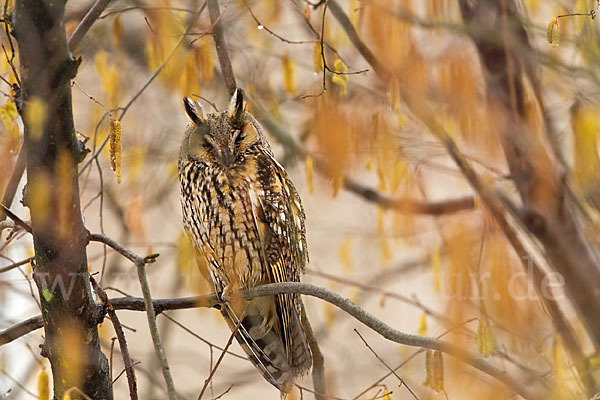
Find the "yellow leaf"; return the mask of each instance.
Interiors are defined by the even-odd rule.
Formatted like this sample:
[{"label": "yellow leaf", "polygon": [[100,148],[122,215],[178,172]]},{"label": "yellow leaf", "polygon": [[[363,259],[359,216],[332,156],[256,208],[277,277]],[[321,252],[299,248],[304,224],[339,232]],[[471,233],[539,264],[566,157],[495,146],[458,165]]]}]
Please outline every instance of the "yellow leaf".
[{"label": "yellow leaf", "polygon": [[313,159],[309,154],[306,158],[305,164],[306,178],[309,191],[310,195],[314,192],[313,177]]},{"label": "yellow leaf", "polygon": [[183,72],[181,76],[180,80],[182,95],[188,96],[194,93],[200,93],[199,79],[197,75],[197,69],[196,58],[194,54],[188,53],[185,58]]},{"label": "yellow leaf", "polygon": [[95,55],[94,62],[95,68],[101,79],[101,84],[103,89],[107,94],[109,108],[113,108],[117,105],[118,91],[120,85],[119,80],[119,74],[116,67],[108,64],[108,58],[105,51],[100,51]]},{"label": "yellow leaf", "polygon": [[600,131],[600,118],[598,115],[599,110],[588,107],[580,107],[576,112],[573,118],[574,148],[574,176],[577,187],[581,189],[585,189],[597,182],[600,178],[600,160],[598,154],[598,143],[597,136]]},{"label": "yellow leaf", "polygon": [[552,362],[554,371],[558,382],[564,382],[568,377],[568,367],[563,348],[562,340],[560,336],[556,335],[554,339],[552,351]]},{"label": "yellow leaf", "polygon": [[392,400],[392,396],[391,395],[387,390],[388,389],[384,389],[382,396],[382,400]]},{"label": "yellow leaf", "polygon": [[420,318],[418,330],[418,334],[422,336],[426,336],[427,329],[427,325],[425,313],[420,316]]},{"label": "yellow leaf", "polygon": [[335,198],[337,195],[340,189],[343,185],[343,175],[340,174],[342,173],[338,173],[334,175],[332,183],[333,194],[331,195]]},{"label": "yellow leaf", "polygon": [[183,232],[181,232],[176,242],[176,267],[181,273],[188,274],[192,272],[195,266],[194,259],[194,250],[191,242],[187,235]]},{"label": "yellow leaf", "polygon": [[4,106],[0,107],[0,117],[8,133],[10,146],[10,152],[13,154],[17,152],[20,146],[20,133],[17,121],[18,114],[15,103],[12,101],[8,101]]},{"label": "yellow leaf", "polygon": [[39,140],[42,136],[47,118],[47,106],[44,101],[37,97],[34,97],[26,104],[24,112],[25,116],[25,122],[28,128],[28,133],[32,136],[34,140]]},{"label": "yellow leaf", "polygon": [[38,400],[49,400],[49,379],[48,374],[43,368],[38,375],[37,384],[38,396]]},{"label": "yellow leaf", "polygon": [[372,157],[371,155],[368,155],[365,164],[365,168],[367,171],[371,171],[373,166],[373,162]]},{"label": "yellow leaf", "polygon": [[201,79],[205,82],[209,81],[212,79],[214,72],[214,66],[213,47],[211,43],[208,39],[204,39],[199,41],[198,48],[195,53],[196,58],[196,62],[200,69],[201,74]]},{"label": "yellow leaf", "polygon": [[395,77],[390,80],[389,87],[389,103],[392,110],[399,110],[401,102],[400,86],[398,79]]},{"label": "yellow leaf", "polygon": [[440,248],[436,247],[433,251],[431,257],[432,266],[434,281],[434,287],[436,292],[440,292],[441,288],[441,263]]},{"label": "yellow leaf", "polygon": [[110,149],[109,147],[110,155],[111,167],[116,175],[117,183],[121,184],[121,161],[122,157],[121,134],[121,126],[120,121],[112,119],[110,121]]},{"label": "yellow leaf", "polygon": [[324,68],[323,60],[321,52],[321,43],[319,42],[315,42],[313,48],[313,57],[314,69],[316,73],[318,73],[323,72]]},{"label": "yellow leaf", "polygon": [[283,76],[284,84],[284,89],[287,93],[291,95],[295,92],[295,67],[293,62],[289,58],[287,54],[282,57]]},{"label": "yellow leaf", "polygon": [[334,66],[334,71],[338,72],[343,74],[333,74],[332,78],[332,82],[340,87],[340,92],[342,96],[345,96],[347,91],[347,87],[348,75],[342,73],[347,72],[347,67],[340,59],[336,59]]},{"label": "yellow leaf", "polygon": [[339,256],[340,262],[345,272],[352,272],[352,258],[351,253],[352,243],[350,237],[345,237],[342,241],[339,250],[338,254]]},{"label": "yellow leaf", "polygon": [[553,47],[557,47],[559,45],[560,35],[558,20],[555,16],[550,21],[547,27],[547,37],[548,41]]},{"label": "yellow leaf", "polygon": [[493,352],[494,346],[493,338],[490,330],[484,320],[480,320],[478,326],[477,335],[477,339],[478,351],[482,354],[485,359]]}]

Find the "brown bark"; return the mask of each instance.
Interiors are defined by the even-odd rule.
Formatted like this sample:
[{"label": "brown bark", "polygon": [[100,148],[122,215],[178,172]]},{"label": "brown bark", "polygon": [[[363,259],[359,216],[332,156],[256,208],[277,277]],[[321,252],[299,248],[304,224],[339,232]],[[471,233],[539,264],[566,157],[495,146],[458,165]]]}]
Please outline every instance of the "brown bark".
[{"label": "brown bark", "polygon": [[[63,20],[65,1],[22,0],[16,2],[14,16],[14,32],[18,45],[22,86],[20,101],[25,128],[25,143],[27,155],[27,188],[25,201],[30,209],[35,253],[34,277],[40,296],[45,335],[41,353],[51,361],[55,398],[62,399],[65,392],[75,386],[92,399],[113,399],[107,359],[101,351],[98,338],[96,308],[92,296],[87,266],[86,248],[88,241],[81,214],[76,164],[85,156],[81,142],[76,138],[73,121],[70,82],[75,75],[80,61],[73,58],[68,49]],[[80,396],[76,390],[70,392],[72,399]]]}]

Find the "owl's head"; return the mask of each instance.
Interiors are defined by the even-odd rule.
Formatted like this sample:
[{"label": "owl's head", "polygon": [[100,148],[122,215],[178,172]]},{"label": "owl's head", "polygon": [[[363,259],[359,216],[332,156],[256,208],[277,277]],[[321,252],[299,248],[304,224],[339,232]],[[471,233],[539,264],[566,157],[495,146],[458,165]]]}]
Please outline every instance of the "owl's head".
[{"label": "owl's head", "polygon": [[184,98],[185,111],[192,122],[187,128],[180,152],[180,159],[194,160],[225,168],[230,168],[244,161],[247,152],[264,140],[259,125],[249,112],[247,112],[242,89],[237,88],[233,95],[228,110],[222,112],[209,114],[205,116],[199,103],[189,98]]}]

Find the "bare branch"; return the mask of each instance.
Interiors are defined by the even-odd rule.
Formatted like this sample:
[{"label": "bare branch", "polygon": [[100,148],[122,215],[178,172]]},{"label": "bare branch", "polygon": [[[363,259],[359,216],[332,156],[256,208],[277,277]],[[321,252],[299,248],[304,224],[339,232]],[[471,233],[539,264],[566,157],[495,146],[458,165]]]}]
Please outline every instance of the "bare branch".
[{"label": "bare branch", "polygon": [[404,385],[411,394],[416,400],[418,400],[418,398],[412,390],[400,376],[380,357],[359,332],[357,329],[354,329],[354,332],[358,335],[365,345],[382,364],[401,382],[400,386]]},{"label": "bare branch", "polygon": [[[10,208],[17,190],[20,181],[22,177],[25,170],[26,164],[26,154],[25,147],[26,146],[22,145],[12,172],[11,176],[5,189],[1,204],[5,204],[7,208]],[[6,216],[4,212],[0,209],[0,221],[4,221]]]},{"label": "bare branch", "polygon": [[238,323],[232,331],[230,336],[223,350],[214,367],[210,372],[209,376],[205,381],[201,391],[198,397],[198,400],[201,400],[207,388],[223,359],[228,350],[232,343],[234,338],[245,315],[245,311],[244,314],[239,319]]},{"label": "bare branch", "polygon": [[4,204],[0,204],[0,210],[7,216],[15,222],[15,224],[29,233],[32,233],[32,229],[30,225],[25,222],[20,218],[9,210]]},{"label": "bare branch", "polygon": [[0,274],[11,270],[19,267],[28,263],[29,263],[34,260],[34,257],[29,257],[29,258],[16,262],[4,267],[0,268]]},{"label": "bare branch", "polygon": [[74,52],[77,48],[80,42],[96,20],[98,19],[111,0],[97,0],[93,5],[88,12],[84,17],[81,22],[72,33],[69,37],[67,43],[70,51]]},{"label": "bare branch", "polygon": [[[500,381],[511,390],[519,394],[526,399],[539,400],[545,398],[544,393],[540,393],[532,387],[521,382],[509,373],[491,364],[477,354],[463,349],[449,342],[433,338],[409,334],[396,330],[375,317],[351,301],[325,288],[301,282],[285,282],[258,286],[250,289],[246,292],[241,291],[239,295],[248,299],[285,293],[296,293],[316,297],[335,305],[390,341],[416,347],[427,348],[444,352]],[[189,298],[156,300],[151,303],[153,307],[155,302],[164,306],[168,304],[171,309],[215,306],[220,303],[216,295]],[[27,321],[29,325],[27,329],[19,324],[0,333],[0,345],[6,343],[6,336],[15,338],[15,330],[19,330],[21,336],[31,331],[41,327],[41,317],[35,317]],[[111,299],[114,309],[124,309],[139,310],[147,304],[144,300],[133,298]],[[36,326],[35,318],[40,319]]]},{"label": "bare branch", "polygon": [[223,25],[220,19],[222,17],[217,0],[207,0],[211,22],[214,25],[213,30],[213,38],[215,43],[215,47],[221,68],[221,73],[226,87],[230,95],[233,95],[237,87],[236,81],[223,32]]},{"label": "bare branch", "polygon": [[[138,92],[137,91],[130,100],[124,107],[120,108],[121,112],[117,119],[121,121],[131,106],[141,95],[160,73],[173,56],[188,34],[197,19],[206,6],[206,1],[194,15],[191,21],[184,32],[159,67],[154,72]],[[89,167],[89,166],[98,156],[109,141],[109,136],[107,136],[93,155],[83,166],[78,174],[84,173],[82,172]]]},{"label": "bare branch", "polygon": [[301,320],[303,328],[307,338],[308,344],[312,354],[312,377],[316,400],[325,400],[328,398],[326,385],[324,363],[324,358],[314,334],[312,327],[306,313],[304,304],[302,304],[301,315]]},{"label": "bare branch", "polygon": [[[517,233],[507,220],[503,206],[494,190],[483,183],[475,171],[459,150],[457,145],[442,125],[435,120],[435,114],[424,99],[414,96],[405,86],[401,85],[401,96],[409,108],[440,141],[444,146],[467,180],[480,197],[483,203],[488,209],[498,224],[511,245],[521,260],[526,271],[531,266],[533,270],[532,279],[537,290],[541,290],[546,273],[533,261],[525,249]],[[354,46],[375,70],[382,80],[388,80],[392,75],[374,55],[361,39],[347,16],[335,0],[329,0],[332,13],[345,31]],[[570,326],[556,302],[544,296],[539,297],[549,311],[552,321],[560,335],[564,338],[571,353],[577,359],[576,363],[580,372],[585,372],[584,359],[575,339]],[[587,253],[587,249],[580,254],[583,258]],[[588,302],[590,307],[596,303]],[[528,152],[521,151],[522,155]],[[559,228],[560,233],[565,231]]]},{"label": "bare branch", "polygon": [[103,303],[112,323],[119,342],[119,346],[120,346],[129,388],[130,398],[133,400],[138,400],[137,388],[137,384],[134,370],[132,366],[128,348],[123,329],[112,305],[106,293],[98,284],[94,278],[90,275],[90,280],[94,289]]}]

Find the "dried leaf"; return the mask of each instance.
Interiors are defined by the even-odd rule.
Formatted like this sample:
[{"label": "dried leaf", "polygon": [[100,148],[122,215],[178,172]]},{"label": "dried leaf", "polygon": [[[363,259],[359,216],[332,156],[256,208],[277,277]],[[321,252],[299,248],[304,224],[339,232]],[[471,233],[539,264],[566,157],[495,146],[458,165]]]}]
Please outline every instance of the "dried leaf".
[{"label": "dried leaf", "polygon": [[485,359],[493,352],[494,348],[494,343],[491,331],[487,325],[484,320],[480,320],[478,325],[477,334],[477,339],[478,351],[482,354]]},{"label": "dried leaf", "polygon": [[116,175],[117,183],[121,184],[121,164],[122,156],[121,133],[121,126],[120,121],[112,119],[110,121],[110,145],[109,149],[110,155],[111,167]]},{"label": "dried leaf", "polygon": [[433,251],[431,257],[432,266],[434,282],[434,286],[435,290],[439,293],[441,289],[441,261],[440,248],[436,247]]},{"label": "dried leaf", "polygon": [[323,57],[322,59],[321,48],[321,43],[319,42],[315,42],[313,48],[313,55],[314,69],[316,73],[318,73],[323,72],[324,68]]},{"label": "dried leaf", "polygon": [[293,95],[296,89],[295,65],[289,58],[287,54],[283,56],[282,60],[284,91],[291,95]]},{"label": "dried leaf", "polygon": [[38,400],[49,400],[50,391],[49,384],[49,380],[48,373],[43,369],[42,369],[39,374],[37,380]]},{"label": "dried leaf", "polygon": [[[340,95],[345,96],[347,92],[347,88],[348,74],[333,74],[332,78],[332,82],[340,87]],[[341,73],[346,73],[347,69],[346,65],[339,59],[336,59],[334,66],[334,71]]]},{"label": "dried leaf", "polygon": [[342,267],[345,272],[352,272],[352,242],[349,237],[345,237],[342,241],[338,253],[339,257]]},{"label": "dried leaf", "polygon": [[309,191],[311,195],[314,191],[313,176],[313,159],[309,154],[306,158],[305,165],[306,176],[307,184]]},{"label": "dried leaf", "polygon": [[426,336],[427,329],[427,325],[425,313],[420,316],[418,331],[418,334],[422,336]]},{"label": "dried leaf", "polygon": [[548,41],[553,47],[557,47],[559,45],[560,35],[558,20],[555,16],[554,18],[552,18],[548,24],[547,29],[547,37]]}]

